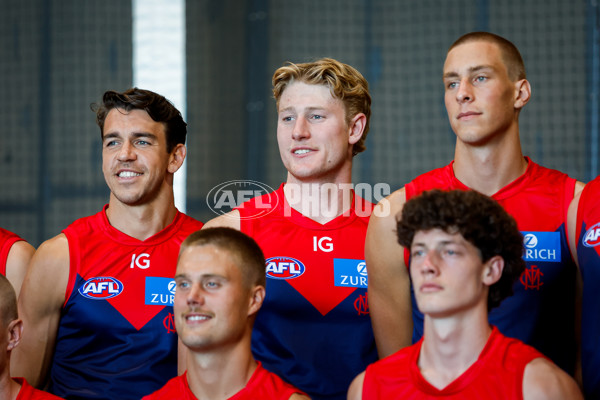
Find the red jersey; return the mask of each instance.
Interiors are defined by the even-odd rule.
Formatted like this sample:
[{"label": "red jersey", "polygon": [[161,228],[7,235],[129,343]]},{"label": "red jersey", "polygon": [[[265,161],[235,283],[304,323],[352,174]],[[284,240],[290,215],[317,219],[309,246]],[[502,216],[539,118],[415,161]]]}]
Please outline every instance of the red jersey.
[{"label": "red jersey", "polygon": [[585,398],[596,399],[600,398],[600,298],[598,294],[600,290],[600,176],[586,185],[580,197],[577,215],[576,231],[577,255],[583,282],[582,320],[581,333],[581,355],[583,386]]},{"label": "red jersey", "polygon": [[50,392],[71,399],[104,399],[137,400],[161,387],[171,378],[177,375],[177,334],[174,326],[172,305],[175,291],[174,277],[180,245],[185,238],[202,227],[202,223],[178,211],[170,225],[146,240],[138,240],[118,230],[108,222],[105,209],[94,215],[76,220],[63,231],[68,240],[70,269],[66,298],[61,314],[50,372]]},{"label": "red jersey", "polygon": [[24,378],[13,378],[13,380],[17,382],[22,385],[22,386],[15,400],[62,400],[63,398],[54,395],[47,392],[36,389],[28,384]]},{"label": "red jersey", "polygon": [[14,233],[4,229],[0,227],[0,274],[6,275],[6,264],[9,252],[12,246],[15,242],[23,240],[23,239]]},{"label": "red jersey", "polygon": [[494,327],[488,340],[477,360],[460,376],[442,389],[437,389],[422,377],[418,365],[418,360],[423,339],[411,346],[403,349],[369,366],[364,377],[362,400],[401,399],[405,400],[452,399],[519,400],[524,398],[522,392],[524,369],[530,361],[544,356],[533,348],[515,339],[507,338]]},{"label": "red jersey", "polygon": [[[575,280],[577,269],[571,257],[566,234],[566,218],[569,205],[574,196],[575,180],[561,172],[540,166],[526,158],[528,165],[524,174],[500,190],[491,197],[502,205],[507,212],[515,218],[519,229],[524,237],[526,269],[513,287],[514,294],[504,299],[499,306],[491,310],[489,317],[490,324],[497,327],[504,335],[518,339],[542,352],[568,373],[574,373],[576,351],[575,328]],[[434,170],[420,176],[405,186],[407,200],[426,190],[435,189],[450,190],[454,189],[465,190],[470,189],[455,177],[452,163],[445,167]],[[423,317],[417,307],[413,297],[414,342],[422,335]]]},{"label": "red jersey", "polygon": [[355,376],[378,358],[369,313],[367,295],[367,271],[364,259],[364,246],[366,231],[373,204],[355,195],[348,211],[325,224],[321,224],[291,208],[286,202],[282,185],[277,191],[252,199],[239,207],[241,231],[254,238],[262,249],[267,260],[266,297],[255,321],[252,338],[252,350],[256,359],[261,361],[266,368],[307,393],[313,400],[330,399],[345,400],[348,387]]},{"label": "red jersey", "polygon": [[[228,400],[288,400],[293,393],[303,394],[301,391],[283,381],[281,378],[263,368],[259,361],[257,368],[244,388],[229,398]],[[142,400],[165,400],[169,399],[188,400],[197,400],[197,398],[192,392],[188,386],[187,371],[183,374],[172,379],[168,382],[162,388],[151,394],[144,397]]]}]

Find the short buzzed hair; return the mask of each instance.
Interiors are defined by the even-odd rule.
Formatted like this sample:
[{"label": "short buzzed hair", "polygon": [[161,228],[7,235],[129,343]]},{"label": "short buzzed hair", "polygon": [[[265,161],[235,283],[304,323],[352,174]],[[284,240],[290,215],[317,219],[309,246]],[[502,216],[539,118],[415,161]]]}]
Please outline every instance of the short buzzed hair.
[{"label": "short buzzed hair", "polygon": [[241,271],[247,286],[258,285],[265,287],[266,283],[266,264],[263,252],[255,241],[249,236],[235,229],[223,227],[217,227],[203,229],[193,233],[186,238],[181,246],[179,256],[188,248],[212,245],[229,253],[236,258],[237,264]]},{"label": "short buzzed hair", "polygon": [[452,44],[448,50],[448,53],[457,46],[467,43],[479,41],[487,42],[496,44],[500,49],[503,61],[507,69],[509,78],[513,81],[517,81],[522,79],[526,79],[526,74],[524,62],[520,53],[516,46],[508,40],[498,35],[488,32],[472,32],[464,35],[459,38]]},{"label": "short buzzed hair", "polygon": [[14,288],[5,276],[0,274],[0,313],[2,320],[3,328],[7,327],[9,323],[17,319],[18,319],[17,302],[16,294]]}]

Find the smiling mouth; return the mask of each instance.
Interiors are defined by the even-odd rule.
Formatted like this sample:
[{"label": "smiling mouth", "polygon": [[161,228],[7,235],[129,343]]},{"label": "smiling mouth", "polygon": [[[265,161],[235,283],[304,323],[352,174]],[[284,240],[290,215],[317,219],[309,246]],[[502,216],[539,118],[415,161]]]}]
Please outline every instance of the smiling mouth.
[{"label": "smiling mouth", "polygon": [[194,315],[190,316],[186,316],[185,319],[186,321],[191,322],[196,322],[205,321],[210,319],[210,317],[205,315]]},{"label": "smiling mouth", "polygon": [[299,150],[294,150],[293,153],[297,155],[301,155],[306,154],[312,151],[313,150],[305,149],[297,149]]},{"label": "smiling mouth", "polygon": [[137,173],[132,171],[123,171],[117,174],[117,176],[121,178],[130,178],[143,175],[141,173]]}]

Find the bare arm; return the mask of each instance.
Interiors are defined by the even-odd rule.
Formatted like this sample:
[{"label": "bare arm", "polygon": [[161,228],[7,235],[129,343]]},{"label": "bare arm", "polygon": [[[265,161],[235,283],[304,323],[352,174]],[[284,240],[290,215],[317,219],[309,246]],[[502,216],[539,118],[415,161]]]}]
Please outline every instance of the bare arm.
[{"label": "bare arm", "polygon": [[354,379],[350,385],[347,396],[347,400],[362,400],[362,395],[363,387],[365,372],[363,372],[356,377]]},{"label": "bare arm", "polygon": [[573,260],[578,264],[577,254],[576,249],[577,240],[576,233],[576,223],[578,207],[581,192],[579,192],[574,198],[571,203],[568,210],[567,218],[567,222],[568,236],[569,246]]},{"label": "bare arm", "polygon": [[566,399],[573,400],[584,399],[574,379],[561,369],[549,361],[543,358],[537,358],[532,361],[526,366],[523,379],[523,396],[524,400],[561,400]]},{"label": "bare arm", "polygon": [[61,309],[64,302],[69,270],[69,260],[68,243],[66,237],[62,234],[43,243],[35,253],[30,263],[22,288],[18,304],[19,312],[24,324],[23,338],[19,346],[15,348],[11,362],[11,376],[26,377],[28,382],[34,386],[42,387],[45,383],[54,350]]},{"label": "bare arm", "polygon": [[404,248],[398,244],[396,232],[397,226],[396,217],[403,207],[405,200],[404,189],[400,189],[381,201],[376,207],[370,219],[366,237],[365,252],[368,276],[368,294],[370,314],[379,355],[382,358],[392,354],[402,348],[411,344],[412,330],[412,313],[409,273],[404,261]]},{"label": "bare arm", "polygon": [[[577,243],[578,239],[576,235],[577,223],[577,216],[579,201],[581,196],[581,192],[585,185],[581,182],[577,182],[575,189],[575,195],[569,207],[567,217],[567,234],[571,255],[579,270],[579,268],[579,264],[577,254]],[[575,371],[574,376],[579,385],[582,386],[581,350],[581,321],[582,317],[581,310],[582,305],[583,285],[582,277],[580,271],[578,270],[576,278],[576,296],[575,300],[576,304],[575,315],[575,326],[577,346],[577,354]]]},{"label": "bare arm", "polygon": [[206,222],[203,228],[218,227],[228,227],[233,229],[240,230],[241,227],[240,222],[240,215],[238,210],[233,210],[228,213],[221,215]]},{"label": "bare arm", "polygon": [[26,241],[17,241],[11,246],[6,263],[6,276],[15,290],[17,297],[19,296],[20,290],[27,271],[28,265],[35,251],[34,247]]}]

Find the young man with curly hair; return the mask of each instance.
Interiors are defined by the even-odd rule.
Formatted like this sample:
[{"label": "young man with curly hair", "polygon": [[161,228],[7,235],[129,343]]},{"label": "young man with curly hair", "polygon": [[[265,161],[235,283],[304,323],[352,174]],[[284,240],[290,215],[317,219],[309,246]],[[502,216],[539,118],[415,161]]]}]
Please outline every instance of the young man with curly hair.
[{"label": "young man with curly hair", "polygon": [[418,307],[425,316],[423,337],[415,344],[405,348],[371,365],[353,381],[348,395],[349,400],[456,398],[479,399],[582,399],[576,383],[572,378],[533,348],[516,339],[508,338],[488,322],[488,311],[497,306],[512,293],[512,286],[524,269],[522,236],[515,221],[495,200],[474,191],[449,191],[431,190],[411,199],[403,207],[401,219],[397,225],[397,241],[411,252],[410,274]]}]

